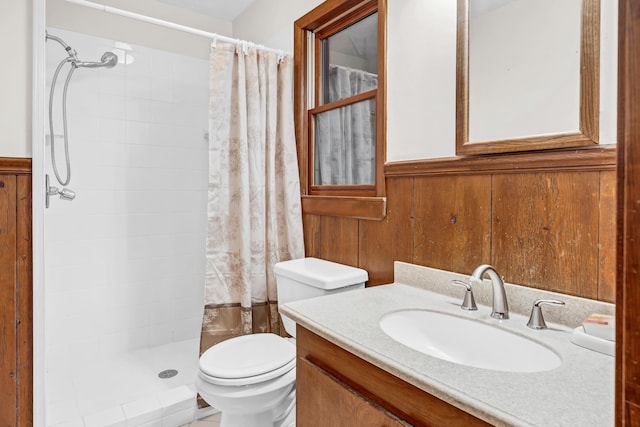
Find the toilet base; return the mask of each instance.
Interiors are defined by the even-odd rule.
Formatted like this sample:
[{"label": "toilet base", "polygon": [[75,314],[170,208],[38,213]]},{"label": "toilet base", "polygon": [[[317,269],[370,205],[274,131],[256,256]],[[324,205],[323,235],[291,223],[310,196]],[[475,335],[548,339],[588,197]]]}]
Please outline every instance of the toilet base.
[{"label": "toilet base", "polygon": [[[244,412],[240,413],[228,411],[222,411],[221,416],[220,427],[235,427],[239,426],[248,427],[296,427],[295,387],[280,405],[274,409],[261,412],[248,413]],[[274,414],[278,417],[274,419]]]}]

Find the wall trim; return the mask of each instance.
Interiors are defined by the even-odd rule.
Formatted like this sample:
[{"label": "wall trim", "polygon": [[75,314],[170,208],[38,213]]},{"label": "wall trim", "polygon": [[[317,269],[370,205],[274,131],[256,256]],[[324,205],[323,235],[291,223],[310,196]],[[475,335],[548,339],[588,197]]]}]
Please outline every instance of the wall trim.
[{"label": "wall trim", "polygon": [[386,215],[386,197],[335,196],[311,195],[313,196],[301,195],[302,207],[303,214],[310,214],[326,216],[336,216],[360,219],[375,220],[382,220]]},{"label": "wall trim", "polygon": [[31,174],[32,170],[32,158],[16,158],[0,157],[0,173],[23,174]]},{"label": "wall trim", "polygon": [[436,159],[390,162],[385,164],[385,177],[437,175],[444,175],[453,174],[457,175],[503,173],[559,172],[573,171],[616,170],[616,145],[535,152],[502,154],[502,155],[465,156]]}]

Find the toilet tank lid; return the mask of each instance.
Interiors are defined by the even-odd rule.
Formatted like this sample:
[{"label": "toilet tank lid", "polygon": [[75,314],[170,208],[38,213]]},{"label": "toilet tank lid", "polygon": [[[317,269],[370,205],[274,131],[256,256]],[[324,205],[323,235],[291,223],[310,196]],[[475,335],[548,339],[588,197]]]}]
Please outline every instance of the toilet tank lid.
[{"label": "toilet tank lid", "polygon": [[274,270],[277,275],[283,276],[318,288],[327,289],[332,289],[364,283],[368,280],[368,274],[366,270],[312,257],[298,259],[280,262],[274,265]]}]

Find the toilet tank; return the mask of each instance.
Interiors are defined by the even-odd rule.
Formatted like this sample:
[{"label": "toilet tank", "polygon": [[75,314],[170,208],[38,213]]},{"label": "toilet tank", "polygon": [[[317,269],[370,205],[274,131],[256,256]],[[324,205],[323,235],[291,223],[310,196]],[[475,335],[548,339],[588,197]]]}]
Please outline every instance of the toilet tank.
[{"label": "toilet tank", "polygon": [[[362,269],[311,257],[279,262],[274,267],[275,272],[279,305],[294,301],[363,288],[368,278],[368,272]],[[286,330],[290,335],[295,336],[295,322],[285,316],[281,316]]]}]

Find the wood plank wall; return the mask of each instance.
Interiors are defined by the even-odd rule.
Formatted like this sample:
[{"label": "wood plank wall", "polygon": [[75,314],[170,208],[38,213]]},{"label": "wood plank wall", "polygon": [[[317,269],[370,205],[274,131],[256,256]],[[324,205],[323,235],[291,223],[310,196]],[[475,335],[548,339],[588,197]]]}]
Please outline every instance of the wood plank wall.
[{"label": "wood plank wall", "polygon": [[381,221],[303,214],[306,256],[313,256],[364,268],[370,273],[369,286],[393,282],[393,261],[401,261],[469,274],[481,263],[492,263],[508,282],[610,302],[615,301],[615,162],[615,146],[556,152],[396,163],[386,165],[387,216]]},{"label": "wood plank wall", "polygon": [[637,78],[640,73],[640,2],[633,0],[621,0],[619,4],[618,81],[618,141],[619,145],[618,162],[618,220],[617,247],[618,251],[617,270],[617,284],[616,379],[616,426],[640,427],[640,336],[639,332],[640,318],[640,272],[638,268],[640,261],[640,211],[637,204],[640,199],[640,83]]},{"label": "wood plank wall", "polygon": [[0,301],[2,305],[0,312],[0,426],[33,426],[32,407],[32,357],[32,246],[31,159],[14,159],[0,158]]}]

